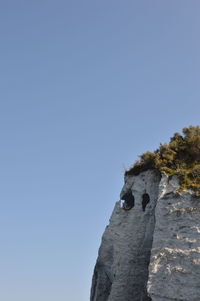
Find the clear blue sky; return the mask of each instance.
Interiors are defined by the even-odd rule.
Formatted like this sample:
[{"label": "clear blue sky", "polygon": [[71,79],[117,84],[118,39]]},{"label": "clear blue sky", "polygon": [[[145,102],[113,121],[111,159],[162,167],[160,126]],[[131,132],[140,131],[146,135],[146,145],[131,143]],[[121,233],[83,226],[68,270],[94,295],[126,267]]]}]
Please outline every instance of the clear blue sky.
[{"label": "clear blue sky", "polygon": [[173,133],[188,125],[198,125],[200,117],[200,17],[200,0],[133,1],[105,0],[34,0],[1,0],[0,7],[0,78],[0,158],[1,162],[0,166],[0,301],[88,301],[92,275],[102,233],[107,223],[122,186],[124,169],[130,166],[143,151],[156,149],[160,142],[166,142]]}]

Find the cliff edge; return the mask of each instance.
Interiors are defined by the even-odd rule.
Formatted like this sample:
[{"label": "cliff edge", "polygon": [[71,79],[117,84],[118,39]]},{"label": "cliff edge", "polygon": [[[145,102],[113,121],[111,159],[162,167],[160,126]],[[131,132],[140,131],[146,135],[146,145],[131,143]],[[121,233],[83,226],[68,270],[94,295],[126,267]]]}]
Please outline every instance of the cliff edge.
[{"label": "cliff edge", "polygon": [[116,202],[110,221],[104,232],[93,276],[90,301],[200,301],[200,194],[191,189],[181,189],[182,184],[179,176],[175,173],[170,176],[155,169],[140,170],[139,174],[125,173],[125,182],[120,195],[120,201]]}]

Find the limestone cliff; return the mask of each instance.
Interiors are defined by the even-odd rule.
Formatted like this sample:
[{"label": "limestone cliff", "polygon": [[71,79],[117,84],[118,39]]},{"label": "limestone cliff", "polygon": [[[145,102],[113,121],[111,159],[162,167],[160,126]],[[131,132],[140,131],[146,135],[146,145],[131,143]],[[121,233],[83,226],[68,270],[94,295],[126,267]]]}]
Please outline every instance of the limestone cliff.
[{"label": "limestone cliff", "polygon": [[104,232],[93,276],[90,301],[145,301],[149,300],[156,301],[200,301],[200,197],[195,197],[189,190],[179,193],[179,179],[175,176],[169,178],[165,175],[160,176],[160,173],[152,170],[148,170],[136,175],[125,175],[125,183],[119,198],[125,202],[119,201],[116,204],[109,223]]}]

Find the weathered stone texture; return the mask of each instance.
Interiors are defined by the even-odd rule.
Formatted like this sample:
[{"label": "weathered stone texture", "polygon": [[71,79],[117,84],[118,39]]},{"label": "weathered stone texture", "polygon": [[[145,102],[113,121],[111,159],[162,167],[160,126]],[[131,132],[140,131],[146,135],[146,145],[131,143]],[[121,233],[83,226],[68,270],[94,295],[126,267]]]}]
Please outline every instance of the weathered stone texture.
[{"label": "weathered stone texture", "polygon": [[[134,196],[134,207],[127,211],[122,208],[120,201],[116,203],[109,225],[104,232],[97,261],[94,272],[91,291],[91,301],[194,301],[200,301],[200,199],[193,197],[190,192],[185,192],[181,194],[177,193],[179,186],[178,180],[175,176],[170,180],[164,175],[160,181],[160,176],[156,173],[152,171],[146,171],[137,176],[129,176],[125,178],[125,183],[120,196],[123,200],[123,195],[131,191]],[[146,193],[150,196],[150,201],[146,206],[145,211],[143,211],[142,204],[142,196]]]},{"label": "weathered stone texture", "polygon": [[169,185],[161,185],[167,182],[165,176],[163,181],[160,185],[161,194],[159,196],[155,212],[156,222],[153,238],[153,244],[151,252],[151,260],[149,268],[148,291],[153,301],[167,300],[172,301],[176,300],[181,301],[200,301],[200,198],[195,198],[188,192],[183,193],[180,195],[171,190]]},{"label": "weathered stone texture", "polygon": [[[155,223],[154,212],[156,203],[158,196],[158,186],[160,179],[153,171],[142,173],[139,176],[128,178],[121,192],[121,198],[130,188],[135,198],[135,206],[129,211],[123,210],[120,204],[120,201],[116,203],[113,213],[111,217],[109,226],[107,227],[103,236],[95,269],[91,293],[91,301],[130,301],[145,300],[146,296],[146,284],[148,276],[148,267],[152,242],[152,237]],[[142,210],[142,194],[148,193],[151,201],[146,207],[145,211]]]}]

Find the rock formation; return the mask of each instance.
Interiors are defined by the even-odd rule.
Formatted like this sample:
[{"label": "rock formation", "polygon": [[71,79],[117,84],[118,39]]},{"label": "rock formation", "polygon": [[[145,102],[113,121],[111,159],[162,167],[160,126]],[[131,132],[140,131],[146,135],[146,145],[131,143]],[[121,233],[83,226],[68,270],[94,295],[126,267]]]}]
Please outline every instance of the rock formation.
[{"label": "rock formation", "polygon": [[179,179],[175,176],[169,177],[154,170],[149,169],[136,175],[125,175],[125,182],[120,195],[120,201],[116,202],[110,221],[104,232],[93,276],[90,301],[195,301],[200,301],[200,197],[194,195],[191,190],[180,191]]}]

